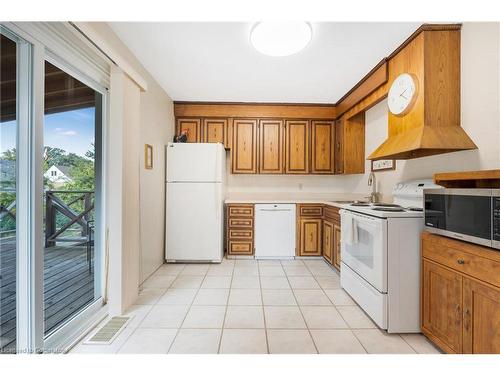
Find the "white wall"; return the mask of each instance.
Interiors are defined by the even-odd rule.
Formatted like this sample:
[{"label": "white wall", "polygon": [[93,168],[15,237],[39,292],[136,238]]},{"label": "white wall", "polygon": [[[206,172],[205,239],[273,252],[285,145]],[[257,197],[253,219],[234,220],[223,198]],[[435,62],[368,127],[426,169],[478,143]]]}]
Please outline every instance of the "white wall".
[{"label": "white wall", "polygon": [[173,139],[174,131],[174,125],[173,102],[157,84],[148,83],[148,91],[141,94],[141,145],[148,144],[153,145],[153,169],[149,170],[144,168],[144,150],[141,148],[140,191],[141,219],[141,282],[151,275],[164,261],[165,223],[165,144]]},{"label": "white wall", "polygon": [[[384,200],[390,201],[392,187],[399,181],[421,178],[431,178],[436,172],[500,168],[500,23],[464,23],[462,30],[462,47],[461,76],[462,126],[477,145],[478,150],[464,151],[404,161],[397,161],[396,171],[377,172],[378,187]],[[368,191],[367,180],[371,164],[367,161],[365,175],[341,176],[300,176],[228,175],[228,194],[237,192],[260,193],[308,193],[315,194],[334,193],[359,194],[366,195]],[[386,139],[388,118],[387,102],[383,101],[366,112],[366,157]]]},{"label": "white wall", "polygon": [[[110,96],[117,95],[116,91],[122,91],[123,99],[122,117],[120,121],[124,124],[128,121],[133,121],[127,133],[117,133],[111,143],[122,137],[129,144],[120,155],[126,164],[124,168],[130,169],[132,178],[123,180],[123,191],[113,191],[113,183],[110,183],[109,196],[113,199],[114,195],[120,195],[126,192],[135,199],[123,219],[122,233],[109,233],[110,241],[120,235],[122,241],[131,241],[133,249],[124,243],[120,244],[122,255],[127,257],[120,266],[127,280],[123,280],[122,301],[120,309],[126,308],[132,302],[140,284],[156,270],[164,262],[164,242],[165,232],[164,228],[165,206],[165,161],[164,146],[172,137],[174,133],[173,101],[121,41],[106,23],[86,23],[105,44],[109,46],[116,52],[146,81],[148,91],[130,90],[128,86],[133,82],[126,76],[121,78],[123,87],[111,88]],[[153,145],[153,170],[144,169],[144,147],[145,143]],[[112,216],[120,214],[117,210],[107,212]],[[112,297],[111,292],[117,288],[110,289],[110,301]],[[127,117],[130,110],[134,116]],[[121,203],[124,210],[127,204]],[[110,263],[110,269],[116,264]],[[114,134],[112,128],[109,134]]]}]

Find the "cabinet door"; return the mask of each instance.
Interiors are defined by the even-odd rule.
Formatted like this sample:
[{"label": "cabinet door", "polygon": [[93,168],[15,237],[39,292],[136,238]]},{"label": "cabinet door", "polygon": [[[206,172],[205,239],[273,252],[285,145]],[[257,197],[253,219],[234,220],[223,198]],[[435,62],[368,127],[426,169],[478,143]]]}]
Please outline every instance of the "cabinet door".
[{"label": "cabinet door", "polygon": [[500,354],[500,289],[464,277],[464,302],[463,306],[464,311],[463,350],[464,353],[479,353]]},{"label": "cabinet door", "polygon": [[449,352],[462,353],[462,276],[455,272],[423,258],[422,277],[422,328],[426,333],[430,333],[438,344],[444,349]]},{"label": "cabinet door", "polygon": [[188,130],[188,136],[187,143],[194,143],[201,142],[201,119],[194,119],[178,118],[177,121],[176,130],[176,134],[179,135],[183,131]]},{"label": "cabinet door", "polygon": [[333,256],[334,246],[334,227],[333,223],[327,220],[323,220],[322,232],[323,244],[322,242],[323,252],[323,256],[329,263],[333,264],[334,254]]},{"label": "cabinet door", "polygon": [[311,121],[311,173],[320,174],[334,174],[334,132],[335,130],[333,121]]},{"label": "cabinet door", "polygon": [[232,173],[238,174],[253,174],[257,173],[257,120],[235,119],[233,122],[233,138],[231,154],[232,168]]},{"label": "cabinet door", "polygon": [[259,145],[259,173],[264,174],[279,174],[283,173],[283,120],[260,120],[259,125],[260,142]]},{"label": "cabinet door", "polygon": [[334,240],[333,253],[333,264],[339,271],[340,269],[341,255],[341,228],[340,223],[334,223],[333,228],[333,236]]},{"label": "cabinet door", "polygon": [[320,219],[306,218],[308,219],[299,219],[299,231],[300,235],[299,250],[299,256],[317,256],[321,255],[321,228],[322,220]]},{"label": "cabinet door", "polygon": [[343,174],[344,172],[343,166],[344,164],[343,149],[342,144],[343,146],[343,129],[344,129],[342,120],[337,120],[335,123],[335,129],[334,134],[335,144],[334,154],[335,174]]},{"label": "cabinet door", "polygon": [[227,119],[203,119],[203,142],[208,143],[222,143],[227,148]]},{"label": "cabinet door", "polygon": [[286,128],[285,146],[286,151],[285,162],[285,172],[288,174],[304,174],[309,173],[309,121],[294,121],[290,120],[286,121],[285,130]]}]

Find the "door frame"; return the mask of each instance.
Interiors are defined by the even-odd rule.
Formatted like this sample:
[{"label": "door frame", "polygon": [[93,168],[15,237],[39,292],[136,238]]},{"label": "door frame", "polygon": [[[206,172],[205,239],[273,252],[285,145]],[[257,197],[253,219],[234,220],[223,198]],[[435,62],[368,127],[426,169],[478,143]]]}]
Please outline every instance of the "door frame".
[{"label": "door frame", "polygon": [[[87,321],[100,311],[105,302],[103,297],[105,293],[103,289],[105,285],[104,280],[105,276],[104,272],[105,256],[104,246],[105,230],[105,212],[104,207],[105,203],[105,187],[106,153],[105,140],[107,117],[108,90],[93,80],[50,50],[46,49],[41,64],[44,73],[45,60],[78,80],[101,95],[101,108],[96,107],[96,114],[100,111],[101,127],[100,134],[96,132],[95,143],[95,151],[99,146],[100,152],[95,152],[95,188],[94,192],[95,200],[95,216],[98,220],[99,225],[95,231],[94,246],[94,290],[99,292],[100,296],[78,313],[70,318],[53,332],[46,336],[43,332],[41,333],[44,338],[44,352],[59,352],[64,351],[65,346],[72,341],[73,337],[78,336],[76,328],[84,326]],[[41,290],[35,291],[43,296],[43,280],[41,281]],[[43,118],[42,120],[41,138],[43,151]],[[43,259],[41,259],[41,271],[43,276]],[[42,319],[42,332],[44,329],[44,323]],[[42,229],[43,234],[43,219],[41,219]],[[42,117],[44,116],[42,107]],[[41,218],[43,218],[43,208]],[[44,302],[42,297],[42,307]]]},{"label": "door frame", "polygon": [[[72,56],[75,61],[66,61],[61,56],[70,56],[58,42],[43,44],[32,23],[17,23],[6,22],[0,24],[0,32],[18,43],[17,94],[17,160],[16,164],[17,176],[16,192],[17,208],[16,237],[17,255],[16,286],[17,320],[16,347],[17,353],[38,353],[46,351],[63,351],[69,340],[78,336],[77,327],[82,331],[87,323],[100,312],[105,304],[106,282],[105,257],[106,209],[106,150],[109,121],[109,96],[108,89],[75,67],[87,63],[78,55]],[[96,283],[94,289],[100,291],[101,296],[46,337],[44,336],[43,259],[43,165],[42,157],[44,148],[44,72],[45,60],[50,62],[101,94],[102,103],[100,140],[96,137],[95,146],[101,148],[100,157],[95,160],[96,169],[95,214],[100,220],[99,230],[95,232],[94,252]],[[44,40],[52,40],[51,35],[45,35]]]}]

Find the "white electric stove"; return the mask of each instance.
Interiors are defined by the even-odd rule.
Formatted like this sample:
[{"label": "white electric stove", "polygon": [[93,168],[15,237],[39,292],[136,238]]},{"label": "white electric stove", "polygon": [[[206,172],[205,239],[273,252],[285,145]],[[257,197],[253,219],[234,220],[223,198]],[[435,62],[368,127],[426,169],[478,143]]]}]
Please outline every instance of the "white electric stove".
[{"label": "white electric stove", "polygon": [[341,211],[341,285],[375,322],[381,328],[391,332],[420,332],[420,315],[419,296],[420,274],[420,235],[423,229],[423,189],[436,187],[431,180],[418,180],[397,184],[393,189],[394,203],[389,205],[372,204],[368,205],[346,205]]}]

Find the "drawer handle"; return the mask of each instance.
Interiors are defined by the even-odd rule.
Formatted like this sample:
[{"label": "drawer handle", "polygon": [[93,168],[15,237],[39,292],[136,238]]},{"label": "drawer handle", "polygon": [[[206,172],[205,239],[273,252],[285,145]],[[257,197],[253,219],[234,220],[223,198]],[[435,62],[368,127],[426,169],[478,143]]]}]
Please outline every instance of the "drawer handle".
[{"label": "drawer handle", "polygon": [[459,259],[458,258],[457,263],[462,265],[466,263],[465,262],[464,259]]}]

